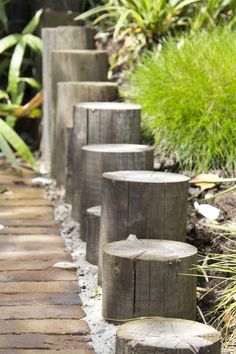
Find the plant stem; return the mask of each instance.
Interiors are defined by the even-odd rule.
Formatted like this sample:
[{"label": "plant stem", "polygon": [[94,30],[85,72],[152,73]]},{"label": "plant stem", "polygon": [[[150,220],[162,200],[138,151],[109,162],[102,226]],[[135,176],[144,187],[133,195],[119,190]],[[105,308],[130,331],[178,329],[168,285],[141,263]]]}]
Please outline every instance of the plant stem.
[{"label": "plant stem", "polygon": [[208,198],[201,199],[200,202],[203,202],[211,200],[223,195],[233,191],[236,190],[236,185],[234,186],[229,188],[210,197]]}]

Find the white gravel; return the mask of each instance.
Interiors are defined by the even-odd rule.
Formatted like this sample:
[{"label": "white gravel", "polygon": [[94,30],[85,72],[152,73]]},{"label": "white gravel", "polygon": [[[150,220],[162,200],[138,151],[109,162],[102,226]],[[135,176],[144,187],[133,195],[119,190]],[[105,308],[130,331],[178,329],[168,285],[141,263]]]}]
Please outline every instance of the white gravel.
[{"label": "white gravel", "polygon": [[53,183],[48,190],[49,197],[53,200],[55,207],[55,219],[62,221],[62,225],[61,234],[65,240],[67,248],[71,251],[73,259],[77,266],[77,272],[81,291],[80,295],[86,315],[85,319],[91,328],[91,335],[94,349],[97,354],[115,354],[115,334],[117,327],[104,321],[101,314],[102,306],[102,289],[97,284],[97,266],[92,265],[85,260],[86,247],[86,243],[81,240],[79,236],[79,224],[74,221],[71,217],[71,206],[64,203],[64,191],[56,189]]}]

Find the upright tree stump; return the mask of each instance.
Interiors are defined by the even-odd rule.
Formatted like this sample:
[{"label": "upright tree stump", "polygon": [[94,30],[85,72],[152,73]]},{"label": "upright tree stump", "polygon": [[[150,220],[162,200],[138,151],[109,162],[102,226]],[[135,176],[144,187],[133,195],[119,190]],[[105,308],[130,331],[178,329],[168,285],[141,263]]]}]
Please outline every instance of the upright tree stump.
[{"label": "upright tree stump", "polygon": [[79,212],[77,200],[78,200],[79,196],[81,172],[81,150],[83,146],[91,144],[107,144],[112,143],[121,144],[125,143],[134,144],[140,144],[140,119],[141,107],[133,104],[113,102],[94,102],[92,103],[84,103],[76,105],[74,112],[73,137],[72,141],[73,147],[73,171],[72,184],[73,188],[72,201],[72,215],[75,220],[79,221]]},{"label": "upright tree stump", "polygon": [[[94,32],[91,28],[75,26],[61,26],[63,27],[47,28],[42,29],[43,53],[43,77],[44,99],[42,138],[41,149],[46,166],[49,170],[51,158],[51,147],[52,132],[54,128],[52,118],[52,82],[51,84],[52,76],[52,70],[51,51],[59,49],[95,49]],[[56,15],[58,21],[63,21],[69,15],[62,13]],[[50,19],[52,18],[52,14],[50,12]]]},{"label": "upright tree stump", "polygon": [[[55,127],[56,117],[57,95],[57,82],[75,81],[73,82],[80,81],[90,82],[99,81],[107,81],[108,65],[108,59],[106,51],[90,50],[53,50],[51,56],[52,54],[52,77],[51,81],[52,85],[51,87],[52,97],[52,110],[51,114],[52,124],[52,134],[51,138],[52,140],[51,145],[54,146],[55,144]],[[52,174],[53,178],[55,176]]]},{"label": "upright tree stump", "polygon": [[86,210],[90,207],[101,204],[102,190],[102,174],[106,171],[126,170],[135,169],[140,170],[153,169],[153,148],[149,146],[128,144],[101,144],[99,145],[88,145],[82,148],[82,172],[80,196],[78,200],[80,213],[80,231],[82,240],[85,240],[85,220]]},{"label": "upright tree stump", "polygon": [[117,171],[119,172],[105,173],[103,178],[102,206],[99,255],[99,270],[98,281],[101,282],[102,259],[102,250],[104,245],[108,243],[125,239],[130,234],[134,234],[138,237],[164,239],[178,241],[185,241],[186,227],[186,214],[189,178],[183,175],[168,173],[148,171]]},{"label": "upright tree stump", "polygon": [[[118,89],[117,84],[109,82],[60,82],[57,86],[57,92],[58,96],[57,103],[54,147],[52,153],[52,174],[59,186],[60,185],[66,186],[66,196],[67,202],[71,202],[71,182],[70,175],[66,176],[65,171],[67,169],[66,165],[72,163],[71,170],[75,173],[77,169],[73,163],[74,148],[73,143],[73,138],[68,141],[66,133],[67,128],[73,128],[73,115],[74,105],[80,102],[87,101],[112,101],[118,98]],[[71,161],[66,160],[66,151],[69,150],[68,144],[69,144],[72,152]],[[72,134],[74,136],[73,131]]]},{"label": "upright tree stump", "polygon": [[221,352],[220,333],[211,327],[197,322],[187,320],[179,319],[156,317],[144,319],[139,319],[125,323],[118,328],[116,338],[116,354],[190,354],[194,353],[205,354],[220,354]]},{"label": "upright tree stump", "polygon": [[90,263],[94,265],[98,265],[98,252],[99,248],[100,226],[101,206],[97,206],[87,209],[86,216],[86,242],[87,240],[86,247],[86,260]]},{"label": "upright tree stump", "polygon": [[134,238],[134,240],[124,240],[108,244],[104,247],[103,258],[103,292],[102,303],[103,307],[102,311],[104,319],[110,319],[114,321],[125,321],[132,318],[145,316],[155,316],[174,317],[188,319],[195,319],[196,311],[196,276],[187,275],[187,273],[195,273],[192,269],[193,265],[196,261],[197,249],[190,245],[185,243],[167,240],[139,239]]}]

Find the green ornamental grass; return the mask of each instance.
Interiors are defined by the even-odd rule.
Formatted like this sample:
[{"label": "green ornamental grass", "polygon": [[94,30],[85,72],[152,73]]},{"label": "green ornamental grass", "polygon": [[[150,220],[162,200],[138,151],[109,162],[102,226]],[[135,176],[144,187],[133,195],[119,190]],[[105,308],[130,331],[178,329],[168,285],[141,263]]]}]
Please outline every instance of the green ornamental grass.
[{"label": "green ornamental grass", "polygon": [[225,29],[217,29],[210,32],[205,31],[189,34],[177,39],[169,39],[164,45],[160,53],[148,53],[143,56],[141,62],[131,74],[129,82],[125,89],[126,93],[133,101],[143,105],[143,123],[149,134],[154,134],[156,148],[167,155],[174,155],[179,163],[182,169],[187,169],[197,172],[221,168],[230,171],[235,170],[236,154],[236,32]]}]

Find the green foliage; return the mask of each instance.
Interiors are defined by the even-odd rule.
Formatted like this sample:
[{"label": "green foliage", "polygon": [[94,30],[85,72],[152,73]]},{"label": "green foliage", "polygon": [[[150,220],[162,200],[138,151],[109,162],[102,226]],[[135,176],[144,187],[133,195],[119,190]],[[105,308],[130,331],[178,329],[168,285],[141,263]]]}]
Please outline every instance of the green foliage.
[{"label": "green foliage", "polygon": [[236,107],[236,97],[235,93],[236,83],[236,33],[228,30],[219,29],[211,32],[204,31],[187,35],[180,40],[170,39],[159,53],[145,54],[141,62],[130,76],[130,83],[123,89],[133,100],[143,106],[144,118],[144,123],[150,134],[155,134],[155,144],[157,149],[168,155],[175,155],[182,169],[194,170],[199,172],[211,169],[225,168],[230,170],[235,169],[236,153],[236,121],[235,117]]},{"label": "green foliage", "polygon": [[[32,34],[38,26],[40,18],[42,12],[40,9],[36,14],[23,30],[21,34],[11,34],[7,36],[0,40],[0,54],[2,55],[11,56],[8,73],[8,85],[6,90],[10,97],[11,103],[17,104],[21,104],[23,100],[26,86],[25,83],[31,85],[33,80],[26,80],[21,78],[21,72],[26,70],[24,59],[26,52],[27,47],[38,54],[42,54],[42,43],[40,39]],[[13,46],[14,48],[13,52],[8,53],[8,50],[12,48]],[[35,85],[35,79],[34,81],[34,87]],[[36,84],[39,86],[39,83]]]},{"label": "green foliage", "polygon": [[[31,59],[32,53],[39,55],[42,53],[42,44],[41,39],[37,37],[33,34],[39,23],[42,12],[40,9],[35,15],[32,20],[28,23],[20,34],[9,34],[0,40],[0,53],[1,57],[0,68],[0,73],[1,85],[7,76],[7,87],[1,87],[0,94],[0,116],[5,118],[5,121],[0,118],[0,149],[15,168],[20,168],[13,153],[16,152],[28,162],[31,166],[35,166],[35,161],[29,149],[23,141],[13,129],[17,118],[24,116],[34,118],[38,118],[40,113],[35,104],[35,99],[31,100],[28,104],[24,104],[27,84],[37,91],[41,89],[40,83],[32,77],[26,77],[25,73],[33,63]],[[5,9],[6,1],[0,1],[0,20],[7,31],[7,19]],[[28,110],[32,105],[32,111]]]},{"label": "green foliage", "polygon": [[100,33],[97,38],[103,38],[105,33],[112,34],[118,44],[118,48],[111,57],[112,70],[118,67],[132,67],[139,57],[141,52],[146,49],[153,49],[168,35],[174,35],[183,30],[190,29],[197,30],[204,27],[209,28],[213,28],[219,24],[226,23],[232,27],[236,24],[235,12],[236,8],[236,0],[138,0],[110,0],[104,1],[105,5],[98,6],[87,11],[76,18],[78,20],[84,20],[90,18],[94,19],[93,24],[100,26]]},{"label": "green foliage", "polygon": [[8,160],[12,165],[13,167],[18,169],[19,165],[16,159],[13,151],[11,147],[12,146],[17,153],[27,161],[30,165],[34,167],[35,165],[35,160],[26,144],[24,142],[19,136],[4,120],[0,119],[0,147],[2,151]]}]

